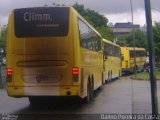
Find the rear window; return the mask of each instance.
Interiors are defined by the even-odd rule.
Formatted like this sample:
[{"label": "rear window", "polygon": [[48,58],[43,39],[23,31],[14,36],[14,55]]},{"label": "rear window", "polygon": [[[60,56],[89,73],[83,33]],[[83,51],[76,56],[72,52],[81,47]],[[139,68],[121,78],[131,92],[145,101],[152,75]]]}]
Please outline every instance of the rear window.
[{"label": "rear window", "polygon": [[65,36],[68,34],[69,22],[69,8],[67,7],[41,7],[39,8],[31,8],[15,9],[14,12],[14,22],[15,28],[14,26],[16,38],[17,37],[38,37],[57,36]]}]

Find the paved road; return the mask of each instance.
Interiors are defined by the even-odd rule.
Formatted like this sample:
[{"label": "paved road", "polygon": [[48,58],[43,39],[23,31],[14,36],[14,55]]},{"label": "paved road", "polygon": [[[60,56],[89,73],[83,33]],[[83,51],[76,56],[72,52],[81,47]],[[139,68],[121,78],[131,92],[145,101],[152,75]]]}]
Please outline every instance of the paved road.
[{"label": "paved road", "polygon": [[[132,113],[139,114],[141,113],[146,114],[150,114],[152,113],[151,110],[152,109],[151,104],[151,92],[150,83],[149,81],[145,81],[133,80],[133,89],[131,90],[133,90],[132,94],[133,92],[133,96],[132,105],[133,103],[132,107],[133,105],[132,109],[133,107]],[[160,113],[160,81],[157,81],[157,95],[158,105],[159,115]]]},{"label": "paved road", "polygon": [[150,86],[150,82],[148,81],[141,81],[133,80],[133,85],[132,83],[133,88],[132,91],[133,89],[133,94],[132,98],[133,96],[132,103],[132,113],[137,114],[149,114],[153,113],[151,111],[151,101]]},{"label": "paved road", "polygon": [[[52,105],[46,107],[42,107],[34,108],[30,107],[29,103],[27,98],[16,98],[8,97],[5,90],[0,90],[0,113],[6,113],[19,114],[17,113],[24,114],[98,114],[105,113],[110,114],[112,113],[117,114],[121,113],[122,114],[143,113],[151,113],[151,109],[150,90],[150,86],[148,81],[143,81],[131,80],[130,77],[123,77],[103,86],[100,90],[97,91],[93,100],[89,104],[81,103],[74,101],[63,100]],[[160,83],[158,83],[158,86],[160,86]]]}]

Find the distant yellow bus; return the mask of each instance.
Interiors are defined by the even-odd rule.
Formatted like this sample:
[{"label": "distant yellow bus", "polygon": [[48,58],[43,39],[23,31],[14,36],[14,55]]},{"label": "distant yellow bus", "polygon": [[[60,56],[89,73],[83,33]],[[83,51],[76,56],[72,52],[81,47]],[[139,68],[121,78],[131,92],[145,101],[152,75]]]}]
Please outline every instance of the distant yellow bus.
[{"label": "distant yellow bus", "polygon": [[40,97],[44,98],[48,96],[77,96],[81,98],[86,98],[87,102],[91,99],[93,95],[93,91],[100,87],[104,82],[102,78],[103,72],[103,58],[102,39],[100,34],[85,20],[71,7],[37,7],[35,8],[27,8],[17,9],[13,10],[9,18],[8,36],[7,45],[7,91],[9,96],[16,97],[29,97],[30,104],[35,104],[42,100],[38,98]]},{"label": "distant yellow bus", "polygon": [[111,81],[112,79],[117,78],[121,76],[121,51],[120,46],[117,45],[107,40],[103,39],[104,55],[104,70],[105,68],[104,72],[105,70],[104,74],[104,78],[106,81],[107,82]]},{"label": "distant yellow bus", "polygon": [[[123,73],[130,72],[134,72],[135,68],[137,72],[140,71],[142,71],[143,70],[146,63],[146,50],[143,48],[139,48],[135,47],[135,49],[132,47],[121,47],[122,61],[122,71]],[[135,57],[135,62],[134,59],[134,55]]]}]

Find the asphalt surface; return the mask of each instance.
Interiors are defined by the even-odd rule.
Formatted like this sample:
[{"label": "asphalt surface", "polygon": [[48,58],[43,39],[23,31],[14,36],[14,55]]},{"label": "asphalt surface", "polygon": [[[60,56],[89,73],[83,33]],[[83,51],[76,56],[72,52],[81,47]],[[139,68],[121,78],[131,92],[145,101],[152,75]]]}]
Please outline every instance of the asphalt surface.
[{"label": "asphalt surface", "polygon": [[[96,116],[97,117],[100,118],[100,114],[151,114],[151,108],[150,89],[150,85],[149,81],[145,81],[131,80],[129,75],[128,77],[121,77],[121,78],[104,85],[101,89],[97,90],[93,99],[90,103],[87,104],[76,100],[63,100],[57,101],[52,104],[47,106],[47,107],[42,106],[35,108],[31,107],[27,98],[16,98],[8,97],[6,92],[5,89],[1,89],[0,92],[0,113],[7,114],[25,114],[26,116],[39,115],[50,115],[57,114],[65,119],[67,114],[68,115],[76,115],[83,114],[88,115],[86,114],[93,115],[91,116],[97,120]],[[160,84],[158,81],[158,90],[160,89]],[[160,96],[159,92],[158,92],[158,96]],[[60,115],[63,114],[63,116]],[[160,109],[160,104],[159,107]]]},{"label": "asphalt surface", "polygon": [[149,81],[133,80],[133,90],[132,88],[133,92],[132,107],[132,113],[135,114],[149,114],[153,113],[151,111],[152,108],[151,107],[151,96],[150,91],[151,91],[150,87],[150,83]]}]

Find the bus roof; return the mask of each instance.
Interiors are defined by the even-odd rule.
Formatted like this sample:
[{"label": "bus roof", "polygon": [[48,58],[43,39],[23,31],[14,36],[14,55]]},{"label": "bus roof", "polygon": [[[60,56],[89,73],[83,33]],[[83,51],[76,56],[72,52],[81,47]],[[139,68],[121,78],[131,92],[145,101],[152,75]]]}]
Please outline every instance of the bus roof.
[{"label": "bus roof", "polygon": [[[134,50],[134,47],[120,47],[122,48],[126,49],[125,48],[129,50]],[[135,47],[135,50],[145,50],[145,48],[141,48]]]},{"label": "bus roof", "polygon": [[120,46],[110,41],[103,38],[103,40],[102,41],[106,43],[111,44],[115,46],[120,47]]}]

